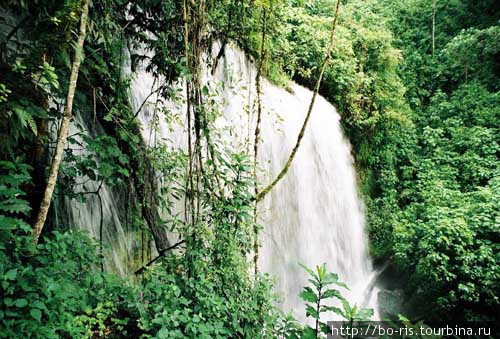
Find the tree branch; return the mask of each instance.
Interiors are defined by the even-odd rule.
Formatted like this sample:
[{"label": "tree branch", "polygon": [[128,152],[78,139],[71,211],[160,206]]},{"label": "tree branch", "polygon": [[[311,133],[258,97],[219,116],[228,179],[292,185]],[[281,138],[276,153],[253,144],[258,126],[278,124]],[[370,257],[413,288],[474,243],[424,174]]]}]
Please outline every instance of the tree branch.
[{"label": "tree branch", "polygon": [[185,240],[182,240],[178,242],[163,250],[159,251],[159,252],[158,256],[152,259],[147,263],[135,272],[135,275],[138,275],[142,273],[146,268],[150,266],[159,259],[165,255],[165,253],[173,249],[174,249],[185,242]]}]

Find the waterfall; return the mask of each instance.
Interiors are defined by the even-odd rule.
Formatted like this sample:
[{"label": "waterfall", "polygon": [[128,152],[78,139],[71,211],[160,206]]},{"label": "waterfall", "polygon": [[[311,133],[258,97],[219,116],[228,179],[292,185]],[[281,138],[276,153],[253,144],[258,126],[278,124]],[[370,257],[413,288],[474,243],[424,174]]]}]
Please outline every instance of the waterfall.
[{"label": "waterfall", "polygon": [[[54,201],[54,207],[56,228],[60,228],[59,224],[64,227],[68,226],[74,229],[86,231],[92,237],[101,243],[105,252],[104,259],[104,267],[106,271],[114,272],[123,276],[133,274],[134,266],[139,247],[135,239],[136,230],[131,227],[127,227],[126,216],[122,206],[125,202],[121,194],[104,182],[96,181],[86,175],[77,178],[73,190],[76,198],[60,195]],[[97,122],[93,127],[82,115],[81,111],[76,111],[69,127],[68,136],[72,141],[67,145],[67,149],[71,149],[72,154],[77,157],[93,157],[97,163],[98,158],[86,149],[83,135],[92,136],[102,135],[104,132]],[[51,135],[55,143],[58,127],[53,125]]]},{"label": "waterfall", "polygon": [[[365,223],[363,206],[357,192],[354,166],[350,145],[343,135],[340,123],[340,117],[333,106],[322,97],[318,95],[306,133],[295,159],[287,174],[264,200],[259,209],[259,222],[264,226],[260,241],[259,269],[270,274],[276,279],[277,290],[285,297],[282,306],[285,311],[292,310],[299,319],[305,318],[303,303],[297,298],[302,288],[307,285],[307,275],[299,264],[311,267],[325,263],[330,271],[337,273],[342,281],[348,284],[350,291],[343,291],[350,302],[362,306],[374,306],[375,302],[371,296],[373,273],[367,249],[367,241],[364,230]],[[244,152],[253,139],[256,117],[255,98],[255,63],[234,45],[228,45],[214,73],[208,66],[204,67],[204,84],[217,94],[218,105],[224,114],[216,123],[227,134],[225,141]],[[262,78],[262,99],[263,111],[259,149],[259,180],[261,187],[272,181],[285,163],[294,145],[306,114],[312,94],[310,90],[293,83],[286,90]],[[148,145],[160,139],[169,140],[175,146],[186,145],[184,130],[170,131],[161,112],[154,113],[146,104],[138,115],[143,127],[143,136]],[[155,87],[153,79],[146,71],[139,71],[133,80],[131,92],[133,105],[137,110]],[[170,114],[185,115],[185,104],[181,101],[164,103]],[[219,46],[214,44],[213,55],[217,55]],[[155,128],[151,127],[153,116],[157,118]]]},{"label": "waterfall", "polygon": [[[302,288],[307,285],[307,274],[298,263],[310,267],[326,263],[329,270],[336,273],[350,287],[350,291],[344,293],[350,302],[365,306],[374,306],[374,301],[370,299],[370,286],[373,273],[367,249],[367,241],[364,230],[365,223],[363,206],[358,196],[353,160],[350,145],[343,135],[340,123],[340,117],[333,106],[319,95],[315,102],[308,126],[300,147],[289,171],[265,199],[260,209],[260,221],[264,227],[261,238],[260,269],[276,277],[277,289],[284,294],[283,310],[296,310],[296,316],[304,318],[304,307],[298,296]],[[262,80],[262,103],[265,113],[262,118],[259,160],[262,167],[261,186],[270,183],[282,168],[295,144],[307,112],[313,92],[292,82],[287,90]],[[240,73],[235,77],[242,79],[232,91],[242,98],[228,97],[229,105],[225,115],[233,116],[241,111],[248,94],[244,87],[254,88],[256,69],[244,53],[234,48],[228,48],[219,77],[228,83],[232,77],[230,71]]]},{"label": "waterfall", "polygon": [[[339,116],[334,107],[322,97],[318,96],[302,143],[289,171],[259,206],[259,221],[263,226],[260,242],[259,269],[270,274],[275,279],[277,291],[283,296],[282,309],[292,311],[298,319],[305,319],[304,307],[298,296],[303,286],[307,286],[307,274],[299,264],[311,267],[325,263],[330,271],[334,272],[350,287],[350,291],[342,291],[349,301],[363,307],[376,305],[376,293],[372,293],[374,275],[367,249],[367,241],[364,230],[365,223],[363,206],[357,192],[355,172],[349,143],[343,135]],[[256,118],[255,63],[236,47],[229,44],[213,75],[209,66],[204,67],[204,84],[217,94],[217,104],[224,114],[216,121],[226,142],[243,151],[251,149]],[[259,181],[261,187],[271,182],[285,163],[296,141],[312,95],[310,90],[291,82],[286,89],[261,79],[263,112],[259,148]],[[176,127],[166,122],[165,109],[170,116],[185,117],[185,100],[163,101],[157,102],[158,94],[150,95],[157,85],[152,76],[143,69],[133,74],[130,93],[132,106],[142,124],[142,136],[146,144],[151,146],[161,142],[180,149],[186,146],[186,132],[182,124]],[[124,258],[133,258],[137,250],[132,233],[125,230],[115,205],[116,194],[104,184],[102,190],[104,225],[104,242],[113,250],[109,266],[123,274],[132,273],[134,268],[123,262]],[[86,229],[99,240],[100,208],[96,196],[89,196],[86,202],[65,201],[66,213],[76,227]],[[89,180],[84,190],[93,192],[98,184]],[[155,110],[151,102],[161,106],[164,110]],[[78,125],[87,126],[77,114]],[[217,54],[219,46],[214,44],[213,56]],[[182,82],[177,85],[178,93],[182,93]],[[130,74],[130,65],[126,65],[124,70]],[[181,212],[182,207],[177,205],[177,211]]]}]

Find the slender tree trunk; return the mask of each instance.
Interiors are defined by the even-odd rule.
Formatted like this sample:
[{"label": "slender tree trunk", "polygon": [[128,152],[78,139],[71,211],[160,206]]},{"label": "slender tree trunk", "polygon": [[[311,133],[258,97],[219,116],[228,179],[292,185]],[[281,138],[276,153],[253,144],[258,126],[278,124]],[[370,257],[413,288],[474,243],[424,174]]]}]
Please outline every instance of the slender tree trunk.
[{"label": "slender tree trunk", "polygon": [[301,141],[304,135],[308,122],[310,118],[316,97],[318,93],[324,72],[329,61],[331,56],[331,52],[333,48],[333,42],[334,34],[337,22],[339,9],[340,5],[340,0],[338,0],[336,6],[334,18],[330,35],[326,54],[320,69],[320,74],[316,83],[310,103],[304,122],[300,131],[298,135],[296,144],[293,149],[287,161],[282,169],[275,179],[272,182],[256,195],[256,201],[258,202],[263,199],[286,174],[300,146]]},{"label": "slender tree trunk", "polygon": [[84,0],[81,18],[78,41],[72,66],[68,91],[64,110],[60,128],[55,152],[51,166],[47,185],[34,226],[34,241],[36,244],[43,229],[55,187],[58,173],[63,153],[67,138],[69,124],[72,116],[72,109],[75,92],[81,59],[81,53],[83,53],[83,46],[86,34],[87,19],[88,15],[89,0]]},{"label": "slender tree trunk", "polygon": [[[318,298],[316,304],[316,311],[319,316],[321,312],[321,301],[323,297],[322,294],[322,285],[321,282],[318,288]],[[319,335],[319,318],[317,319],[315,319],[315,337],[318,338],[319,338],[318,333]]]}]

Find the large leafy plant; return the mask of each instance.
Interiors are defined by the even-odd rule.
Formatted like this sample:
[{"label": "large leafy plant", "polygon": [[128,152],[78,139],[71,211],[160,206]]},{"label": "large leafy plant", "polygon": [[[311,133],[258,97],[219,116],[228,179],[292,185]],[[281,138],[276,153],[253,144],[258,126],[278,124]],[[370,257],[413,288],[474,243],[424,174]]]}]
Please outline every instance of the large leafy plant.
[{"label": "large leafy plant", "polygon": [[[318,266],[313,270],[303,266],[310,277],[309,281],[312,286],[304,287],[303,291],[300,293],[300,297],[306,302],[306,316],[314,319],[314,327],[307,325],[304,328],[302,333],[298,338],[305,339],[316,339],[321,337],[328,332],[328,326],[321,317],[323,315],[330,317],[335,313],[351,325],[355,321],[359,321],[370,320],[373,315],[373,309],[360,308],[356,305],[351,306],[338,289],[332,287],[337,286],[348,290],[347,285],[339,280],[338,275],[327,271],[326,264]],[[342,309],[332,304],[332,300],[340,301],[342,305]],[[331,318],[329,320],[335,320]]]}]

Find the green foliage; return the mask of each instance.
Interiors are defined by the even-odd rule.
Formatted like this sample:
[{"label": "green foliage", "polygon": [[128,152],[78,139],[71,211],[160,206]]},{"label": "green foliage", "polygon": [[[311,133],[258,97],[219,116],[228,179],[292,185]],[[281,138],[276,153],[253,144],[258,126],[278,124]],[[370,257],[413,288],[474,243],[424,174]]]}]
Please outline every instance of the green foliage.
[{"label": "green foliage", "polygon": [[[393,259],[410,282],[405,289],[408,297],[418,300],[416,313],[432,318],[489,319],[498,305],[498,299],[493,291],[498,289],[498,243],[496,186],[499,170],[498,164],[500,115],[498,98],[499,60],[498,30],[499,10],[490,0],[480,4],[461,0],[437,1],[434,8],[432,0],[392,1],[373,1],[353,1],[343,4],[331,62],[326,72],[320,92],[337,106],[343,118],[343,124],[352,144],[361,186],[367,208],[371,254],[379,261]],[[314,84],[325,48],[326,37],[335,1],[285,1],[274,3],[271,9],[266,76],[283,85],[287,76],[310,88]],[[258,30],[249,36],[255,56],[260,45]],[[435,12],[434,38],[432,31],[432,18]],[[432,50],[433,37],[436,49]]]},{"label": "green foliage", "polygon": [[[130,319],[119,313],[117,306],[111,301],[105,302],[98,302],[97,306],[93,309],[86,309],[85,314],[76,316],[72,321],[70,325],[70,329],[72,338],[96,338],[123,337],[133,333],[127,333],[126,327]],[[118,314],[122,318],[117,318]]]},{"label": "green foliage", "polygon": [[[297,324],[292,318],[279,316],[273,305],[268,278],[249,276],[248,257],[253,249],[254,233],[252,187],[251,165],[244,155],[234,153],[220,140],[214,122],[221,113],[211,99],[218,95],[206,86],[197,90],[207,101],[198,109],[206,120],[201,132],[209,151],[195,174],[184,171],[193,161],[189,154],[162,146],[146,148],[141,141],[140,125],[128,99],[131,76],[123,74],[122,66],[130,61],[132,74],[141,65],[156,76],[161,100],[175,96],[172,84],[179,76],[192,77],[185,65],[186,51],[192,58],[191,41],[185,41],[182,1],[101,1],[92,3],[86,44],[83,51],[72,49],[81,1],[8,1],[0,5],[0,139],[0,263],[2,302],[0,310],[1,337],[70,337],[75,338],[139,336],[163,338],[220,337],[318,337],[318,330]],[[408,281],[406,297],[418,300],[416,314],[432,318],[492,320],[499,304],[499,203],[500,199],[499,136],[499,10],[494,1],[438,0],[397,0],[343,1],[331,60],[319,92],[338,107],[346,131],[351,141],[368,214],[371,252],[377,260],[393,260]],[[37,248],[31,243],[29,221],[43,178],[50,143],[47,130],[59,118],[68,83],[73,52],[85,54],[75,98],[75,112],[86,122],[92,121],[92,132],[72,135],[64,158],[61,193],[74,198],[78,179],[89,179],[129,192],[133,224],[157,224],[186,240],[183,247],[170,253],[133,288],[117,278],[94,272],[100,263],[94,244],[82,235],[52,233]],[[207,12],[196,14],[207,32],[200,42],[207,49],[215,39],[223,46],[232,39],[254,56],[259,55],[263,10],[268,13],[264,75],[284,87],[290,78],[312,88],[318,75],[336,0],[207,1]],[[312,285],[302,291],[308,316],[320,324],[321,315],[331,311],[350,322],[371,317],[371,312],[348,304],[337,290],[329,287],[340,282],[322,266],[310,272]],[[181,220],[172,207],[184,198],[195,206],[192,216]],[[182,120],[165,110],[166,121]],[[337,306],[322,304],[331,298],[341,301]],[[164,185],[157,192],[154,188],[159,175]],[[159,209],[161,216],[150,218],[145,214]],[[196,183],[188,188],[189,179]]]},{"label": "green foliage", "polygon": [[[62,234],[56,232],[35,248],[23,246],[12,247],[13,250],[2,248],[0,252],[0,273],[2,300],[0,311],[0,337],[5,338],[93,338],[96,331],[125,334],[122,321],[129,309],[127,304],[133,297],[132,289],[122,282],[119,278],[94,271],[99,262],[96,244],[83,234]],[[118,312],[122,312],[119,321],[115,321]],[[26,243],[33,243],[29,235]]]},{"label": "green foliage", "polygon": [[[71,32],[78,22],[79,1],[51,2],[45,3],[42,10],[39,4],[33,1],[13,2],[9,1],[2,6],[0,37],[2,47],[0,55],[0,67],[2,75],[2,82],[7,87],[2,92],[1,98],[8,94],[8,100],[0,100],[0,127],[2,139],[6,140],[0,147],[0,159],[5,160],[12,160],[27,154],[32,148],[36,140],[44,137],[46,122],[50,116],[48,107],[51,100],[56,100],[65,96],[70,73],[61,66],[58,51],[64,51],[68,48],[71,38]],[[24,161],[28,163],[29,155]]]},{"label": "green foliage", "polygon": [[[223,187],[225,193],[216,198],[213,193],[207,191],[199,196],[203,214],[192,223],[174,223],[173,231],[178,232],[186,242],[186,248],[180,253],[171,253],[165,258],[163,268],[157,268],[146,274],[142,288],[144,301],[138,305],[141,316],[140,327],[154,338],[226,338],[231,337],[254,338],[263,338],[272,337],[274,325],[277,321],[278,315],[272,301],[271,287],[267,277],[252,277],[249,273],[249,263],[247,257],[251,252],[253,244],[252,196],[250,188],[253,183],[250,164],[244,155],[228,153],[222,145],[217,153],[218,169],[216,173],[219,184]],[[207,163],[204,171],[214,170]],[[216,185],[214,181],[206,185]]]},{"label": "green foliage", "polygon": [[452,316],[452,310],[462,313],[465,309],[468,318],[483,318],[474,314],[500,303],[497,296],[499,272],[497,265],[499,249],[495,236],[498,232],[498,182],[499,169],[497,157],[498,149],[498,130],[491,124],[498,116],[498,98],[474,84],[463,87],[449,100],[442,97],[432,105],[429,125],[424,127],[424,147],[425,157],[415,164],[418,177],[405,189],[413,191],[412,198],[394,232],[396,257],[402,266],[415,271],[411,276],[414,286],[421,285],[422,281],[427,281],[426,288],[417,290],[421,298],[435,300],[432,304],[433,311]]},{"label": "green foliage", "polygon": [[[403,114],[404,104],[400,99],[405,90],[396,74],[400,54],[392,45],[392,36],[385,26],[383,19],[373,11],[374,1],[364,2],[355,1],[342,6],[338,29],[335,35],[332,59],[326,71],[320,93],[336,104],[349,124],[365,128],[372,128],[385,116],[398,121],[407,120]],[[315,83],[326,48],[332,14],[336,1],[319,1],[310,4],[298,1],[276,3],[271,12],[271,45],[268,49],[270,53],[267,75],[273,79],[272,69],[281,68],[283,73],[305,85],[310,87]],[[254,44],[256,51],[259,45],[256,40]],[[280,82],[279,78],[273,80]]]},{"label": "green foliage", "polygon": [[14,163],[6,161],[0,161],[0,230],[1,240],[0,244],[1,248],[5,250],[6,241],[11,240],[10,233],[18,230],[26,232],[30,230],[30,227],[23,219],[31,209],[28,202],[24,199],[25,193],[21,187],[31,180],[28,172],[29,166],[22,164],[18,165]]},{"label": "green foliage", "polygon": [[446,76],[449,80],[455,84],[459,84],[464,80],[465,82],[475,80],[486,85],[493,90],[499,90],[500,86],[497,67],[497,58],[500,52],[500,25],[495,25],[484,29],[472,28],[461,31],[446,44],[440,54],[443,63],[440,69],[441,76]]},{"label": "green foliage", "polygon": [[399,73],[408,89],[406,98],[414,112],[411,116],[415,126],[404,133],[398,133],[404,140],[392,142],[401,149],[395,153],[398,166],[396,181],[388,185],[395,194],[383,193],[378,200],[388,202],[388,207],[369,216],[372,226],[375,221],[377,234],[392,239],[388,248],[401,271],[406,273],[409,283],[405,288],[408,298],[416,302],[415,313],[430,319],[453,319],[484,320],[493,319],[498,304],[499,276],[498,210],[499,136],[500,117],[498,94],[498,11],[489,0],[480,5],[465,1],[436,1],[435,31],[436,51],[432,52],[432,2],[424,0],[409,1],[380,1],[381,11],[386,13],[389,26],[395,33],[396,44],[402,48],[404,57]]},{"label": "green foliage", "polygon": [[64,165],[61,172],[66,178],[65,184],[72,186],[78,185],[76,178],[86,178],[98,182],[103,182],[111,186],[123,186],[125,182],[130,175],[129,168],[129,159],[118,146],[116,139],[112,137],[105,135],[95,137],[85,134],[81,134],[68,137],[70,145],[65,151],[65,158]]},{"label": "green foliage", "polygon": [[31,74],[31,77],[37,82],[36,85],[43,86],[44,90],[50,93],[50,89],[59,89],[59,84],[58,77],[55,71],[55,68],[49,64],[45,60],[42,65],[39,66],[38,72]]},{"label": "green foliage", "polygon": [[[119,338],[131,336],[149,338],[226,338],[230,337],[259,338],[273,337],[274,329],[279,317],[274,305],[268,277],[250,277],[247,257],[252,246],[251,195],[248,190],[252,182],[249,165],[246,158],[236,154],[225,160],[219,175],[227,190],[227,195],[220,201],[207,195],[205,199],[206,216],[195,225],[180,225],[178,231],[186,233],[185,238],[190,238],[196,230],[196,241],[189,242],[186,251],[169,253],[163,264],[154,268],[134,287],[112,275],[97,272],[100,261],[96,244],[81,234],[53,233],[35,248],[30,235],[17,237],[2,243],[0,255],[1,292],[4,297],[0,315],[0,334],[6,338]],[[15,173],[1,177],[7,182],[20,182],[26,178],[13,178]]]},{"label": "green foliage", "polygon": [[11,90],[8,89],[7,86],[1,83],[0,84],[0,103],[6,102],[9,94],[11,93]]},{"label": "green foliage", "polygon": [[[347,300],[342,295],[339,290],[330,287],[333,285],[348,289],[346,285],[339,281],[338,275],[327,272],[326,263],[320,266],[317,266],[315,271],[303,266],[310,277],[309,281],[313,287],[305,287],[300,294],[301,299],[306,302],[306,316],[314,318],[315,327],[313,328],[307,325],[303,328],[303,332],[296,338],[309,339],[323,337],[322,333],[326,334],[329,332],[326,323],[321,321],[321,315],[326,313],[330,315],[330,320],[332,320],[331,315],[336,314],[344,319],[347,323],[351,324],[355,321],[369,321],[373,315],[373,309],[359,309],[357,305],[351,306]],[[343,309],[326,302],[332,300],[340,301]]]},{"label": "green foliage", "polygon": [[228,267],[224,269],[210,270],[207,263],[203,270],[199,266],[195,276],[188,277],[186,272],[178,272],[185,265],[184,261],[171,257],[166,260],[168,266],[178,270],[170,273],[160,269],[152,270],[143,283],[143,294],[138,306],[141,315],[140,326],[143,330],[152,334],[146,337],[157,338],[228,338],[232,337],[253,338],[263,338],[272,337],[272,329],[277,317],[276,312],[270,301],[270,287],[266,279],[252,281],[240,270],[241,277],[235,277],[234,269]]}]

